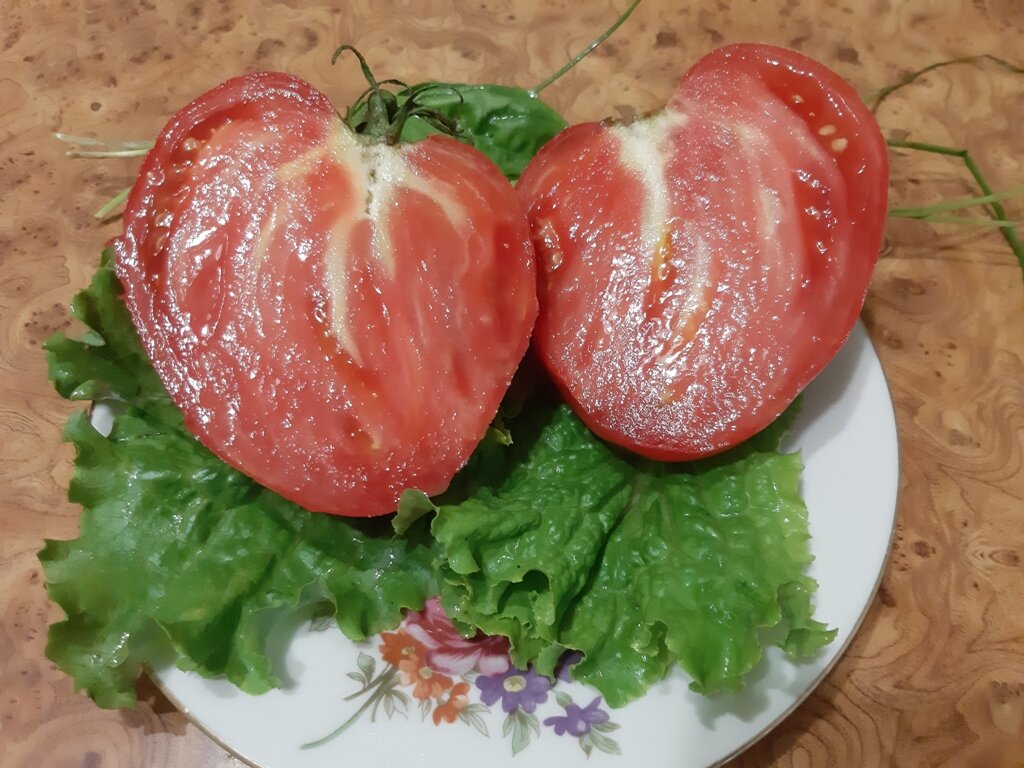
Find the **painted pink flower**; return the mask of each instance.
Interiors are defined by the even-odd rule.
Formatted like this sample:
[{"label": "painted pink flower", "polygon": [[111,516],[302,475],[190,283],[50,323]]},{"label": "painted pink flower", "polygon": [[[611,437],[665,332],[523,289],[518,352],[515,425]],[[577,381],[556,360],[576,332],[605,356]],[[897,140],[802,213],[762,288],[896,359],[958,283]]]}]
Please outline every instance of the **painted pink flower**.
[{"label": "painted pink flower", "polygon": [[475,668],[484,675],[501,675],[510,668],[508,639],[500,636],[493,637],[480,634],[471,639],[463,638],[454,627],[441,606],[438,598],[434,597],[427,601],[423,611],[408,613],[404,622],[404,631],[421,645],[424,662],[435,671],[452,675],[462,675]]}]

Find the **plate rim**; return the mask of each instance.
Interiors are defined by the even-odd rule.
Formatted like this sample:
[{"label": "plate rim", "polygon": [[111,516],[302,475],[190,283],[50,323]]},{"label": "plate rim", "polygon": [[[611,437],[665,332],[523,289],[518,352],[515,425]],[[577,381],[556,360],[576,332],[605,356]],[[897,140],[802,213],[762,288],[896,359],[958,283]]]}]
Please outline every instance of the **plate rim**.
[{"label": "plate rim", "polygon": [[844,656],[858,635],[867,616],[874,604],[883,579],[888,569],[899,518],[902,487],[900,480],[902,472],[902,455],[899,426],[896,416],[895,401],[889,379],[886,375],[881,356],[862,318],[858,318],[855,327],[859,326],[882,372],[882,377],[888,397],[893,419],[897,465],[896,485],[892,521],[888,539],[875,581],[862,610],[852,627],[848,636],[833,657],[800,695],[780,714],[756,734],[733,751],[706,767],[716,768],[737,757],[768,735],[799,708],[817,689]]}]

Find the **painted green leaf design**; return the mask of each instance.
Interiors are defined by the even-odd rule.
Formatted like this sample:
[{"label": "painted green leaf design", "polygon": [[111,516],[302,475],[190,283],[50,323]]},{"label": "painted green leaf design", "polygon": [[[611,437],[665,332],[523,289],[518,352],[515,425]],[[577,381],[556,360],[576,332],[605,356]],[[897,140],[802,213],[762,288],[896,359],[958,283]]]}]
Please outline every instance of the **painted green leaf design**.
[{"label": "painted green leaf design", "polygon": [[367,684],[371,681],[374,675],[376,667],[376,662],[374,658],[368,654],[360,652],[358,656],[357,663],[358,667],[362,674]]}]

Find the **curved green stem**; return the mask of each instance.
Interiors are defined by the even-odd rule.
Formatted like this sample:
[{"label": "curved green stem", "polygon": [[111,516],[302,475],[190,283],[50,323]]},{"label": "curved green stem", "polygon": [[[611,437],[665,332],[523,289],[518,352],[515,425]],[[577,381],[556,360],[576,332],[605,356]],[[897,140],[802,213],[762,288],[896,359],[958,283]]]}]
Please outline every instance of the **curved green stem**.
[{"label": "curved green stem", "polygon": [[557,71],[530,90],[530,94],[535,96],[552,84],[573,68],[596,48],[615,32],[632,14],[642,0],[634,0],[626,10],[611,27]]},{"label": "curved green stem", "polygon": [[[457,138],[461,138],[458,124],[436,108],[424,104],[419,100],[424,94],[441,89],[455,92],[461,101],[462,95],[452,86],[434,83],[424,83],[410,87],[400,80],[390,79],[377,82],[364,56],[354,46],[346,44],[338,47],[332,57],[332,65],[337,62],[342,53],[350,50],[358,59],[364,76],[369,86],[346,111],[343,120],[353,131],[376,142],[394,144],[398,142],[407,121],[411,117],[419,117],[441,132]],[[385,85],[401,86],[402,90],[397,94],[383,87]]]},{"label": "curved green stem", "polygon": [[984,60],[991,61],[1010,72],[1016,74],[1024,74],[1024,68],[1018,66],[990,54],[974,55],[935,63],[907,75],[895,84],[880,89],[865,100],[874,102],[871,107],[872,112],[876,111],[882,102],[894,92],[912,83],[922,76],[937,69],[952,65],[971,63]]},{"label": "curved green stem", "polygon": [[891,139],[886,142],[892,148],[909,149],[958,158],[962,160],[984,196],[991,202],[986,203],[993,219],[1003,222],[998,227],[1003,237],[1024,269],[1024,244],[1021,240],[1016,228],[1010,221],[1004,208],[984,177],[968,150],[919,142]]},{"label": "curved green stem", "polygon": [[332,56],[331,64],[335,65],[342,54],[346,51],[352,52],[358,59],[364,76],[370,85],[370,90],[379,90],[379,85],[375,79],[364,56],[353,46],[349,44],[343,44],[337,48]]}]

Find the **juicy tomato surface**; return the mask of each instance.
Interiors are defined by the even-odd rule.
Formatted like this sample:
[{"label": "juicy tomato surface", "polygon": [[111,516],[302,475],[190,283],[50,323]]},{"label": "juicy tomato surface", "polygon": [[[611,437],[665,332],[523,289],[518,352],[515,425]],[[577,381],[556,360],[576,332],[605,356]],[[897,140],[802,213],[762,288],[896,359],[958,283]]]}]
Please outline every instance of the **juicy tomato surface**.
[{"label": "juicy tomato surface", "polygon": [[281,73],[260,73],[230,80],[189,104],[172,118],[147,157],[127,203],[124,235],[115,240],[116,266],[130,311],[154,367],[197,438],[219,457],[267,487],[311,510],[359,517],[393,512],[404,488],[441,493],[481,439],[526,348],[537,310],[535,265],[523,206],[511,185],[485,156],[457,140],[438,136],[410,145],[370,144],[344,125],[325,96],[303,81]]},{"label": "juicy tomato surface", "polygon": [[795,52],[763,45],[739,44],[708,53],[686,75],[663,111],[627,125],[592,123],[570,127],[545,146],[527,168],[517,187],[526,202],[539,265],[540,312],[533,341],[568,401],[596,434],[639,453],[658,460],[688,460],[727,450],[767,426],[825,366],[845,341],[862,308],[882,239],[887,206],[888,164],[885,143],[871,114],[848,84],[822,65]]}]

